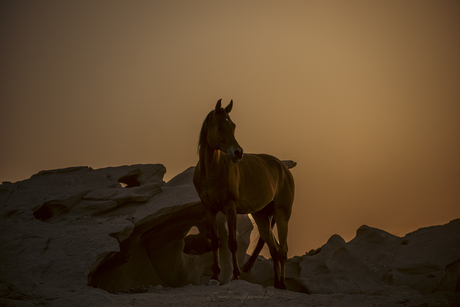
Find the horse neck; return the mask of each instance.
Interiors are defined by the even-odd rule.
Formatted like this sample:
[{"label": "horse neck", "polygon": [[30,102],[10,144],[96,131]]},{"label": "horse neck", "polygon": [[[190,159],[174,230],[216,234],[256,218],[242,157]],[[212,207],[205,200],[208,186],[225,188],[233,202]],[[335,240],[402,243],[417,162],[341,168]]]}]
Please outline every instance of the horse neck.
[{"label": "horse neck", "polygon": [[213,179],[213,178],[228,174],[228,173],[233,166],[229,159],[227,154],[224,153],[219,150],[215,150],[206,145],[200,148],[199,157],[201,170],[203,174],[208,179]]}]

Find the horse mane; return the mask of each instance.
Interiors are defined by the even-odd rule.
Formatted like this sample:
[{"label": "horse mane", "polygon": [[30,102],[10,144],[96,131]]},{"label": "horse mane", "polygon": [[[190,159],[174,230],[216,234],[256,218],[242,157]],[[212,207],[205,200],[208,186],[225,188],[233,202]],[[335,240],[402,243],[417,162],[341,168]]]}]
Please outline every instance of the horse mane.
[{"label": "horse mane", "polygon": [[202,147],[203,149],[207,141],[207,137],[208,127],[211,121],[212,115],[214,111],[214,110],[210,112],[209,113],[205,119],[202,126],[199,137],[198,146],[198,153]]}]

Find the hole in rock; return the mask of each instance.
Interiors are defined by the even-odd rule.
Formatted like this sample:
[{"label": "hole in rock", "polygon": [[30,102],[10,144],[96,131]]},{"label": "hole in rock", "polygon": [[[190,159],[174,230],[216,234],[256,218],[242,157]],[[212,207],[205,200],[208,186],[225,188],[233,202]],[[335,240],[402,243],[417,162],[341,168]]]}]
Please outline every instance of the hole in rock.
[{"label": "hole in rock", "polygon": [[44,222],[50,222],[52,221],[54,217],[59,216],[59,215],[68,211],[68,207],[64,204],[59,203],[59,202],[52,201],[42,205],[39,209],[34,212],[33,214],[35,218]]},{"label": "hole in rock", "polygon": [[38,210],[33,213],[34,217],[39,220],[43,221],[47,220],[53,216],[53,214],[49,207],[41,206]]},{"label": "hole in rock", "polygon": [[138,180],[138,178],[139,174],[133,174],[131,175],[127,175],[122,177],[118,179],[118,181],[122,187],[126,188],[137,187],[141,185],[141,184]]}]

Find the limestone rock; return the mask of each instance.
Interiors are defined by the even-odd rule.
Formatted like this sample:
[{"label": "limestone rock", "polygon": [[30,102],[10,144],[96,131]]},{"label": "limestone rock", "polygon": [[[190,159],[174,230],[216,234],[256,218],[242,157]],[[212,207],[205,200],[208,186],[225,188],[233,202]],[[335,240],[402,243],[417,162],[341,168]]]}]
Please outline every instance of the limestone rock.
[{"label": "limestone rock", "polygon": [[[159,164],[112,167],[94,170],[88,167],[77,167],[39,172],[28,180],[0,185],[0,292],[10,293],[19,289],[24,293],[32,293],[46,284],[46,288],[78,288],[90,286],[111,291],[129,291],[144,286],[183,286],[189,284],[205,284],[211,275],[212,253],[189,255],[183,252],[184,239],[193,225],[205,230],[203,209],[192,182],[194,168],[190,168],[167,183],[163,183],[164,166]],[[239,216],[239,230],[240,259],[244,260],[252,226],[247,216]],[[221,219],[221,237],[226,241],[225,218]],[[228,254],[228,247],[222,243],[220,252],[223,258]],[[223,272],[228,271],[228,264],[222,261]]]},{"label": "limestone rock", "polygon": [[[232,268],[227,243],[228,237],[224,215],[218,215],[219,234],[222,239],[220,253],[222,272],[218,279],[226,285],[218,287],[204,287],[211,275],[212,255],[207,244],[203,209],[192,182],[194,167],[190,168],[167,182],[163,182],[164,166],[159,164],[112,167],[94,170],[88,167],[75,167],[41,172],[24,181],[0,184],[0,305],[25,306],[43,305],[50,306],[145,306],[160,305],[183,306],[185,301],[192,307],[217,303],[221,306],[233,306],[237,304],[256,306],[297,306],[303,304],[316,306],[460,306],[460,218],[445,225],[420,229],[401,238],[378,229],[366,226],[360,227],[354,239],[347,243],[339,235],[334,235],[320,248],[307,254],[289,259],[286,269],[288,292],[273,288],[273,262],[260,256],[251,273],[240,276],[247,281],[230,281]],[[238,220],[239,263],[244,264],[253,226],[247,215],[239,215]],[[201,231],[197,238],[187,235],[194,225]]]},{"label": "limestone rock", "polygon": [[404,237],[386,278],[388,284],[400,286],[408,286],[424,294],[439,291],[460,292],[460,218],[442,226],[434,226],[420,229],[414,232],[408,234]]},{"label": "limestone rock", "polygon": [[[365,293],[370,294],[402,291],[409,288],[423,295],[435,293],[460,293],[460,219],[456,219],[445,225],[423,228],[408,234],[403,238],[392,235],[384,231],[364,225],[359,228],[355,238],[346,243],[339,235],[333,235],[324,246],[302,256],[289,259],[286,266],[286,280],[288,289],[302,292],[324,294],[342,293],[346,294]],[[271,275],[265,273],[273,269],[272,260],[261,260],[256,262],[250,275],[244,276],[246,280],[266,286],[272,282]]]}]

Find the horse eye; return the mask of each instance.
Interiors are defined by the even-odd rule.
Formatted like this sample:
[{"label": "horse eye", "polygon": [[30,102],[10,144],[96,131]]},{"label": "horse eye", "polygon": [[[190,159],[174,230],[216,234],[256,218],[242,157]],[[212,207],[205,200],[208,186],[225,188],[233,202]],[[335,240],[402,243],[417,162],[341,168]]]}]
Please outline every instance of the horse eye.
[{"label": "horse eye", "polygon": [[230,121],[229,120],[228,116],[227,118],[225,118],[226,121]]}]

